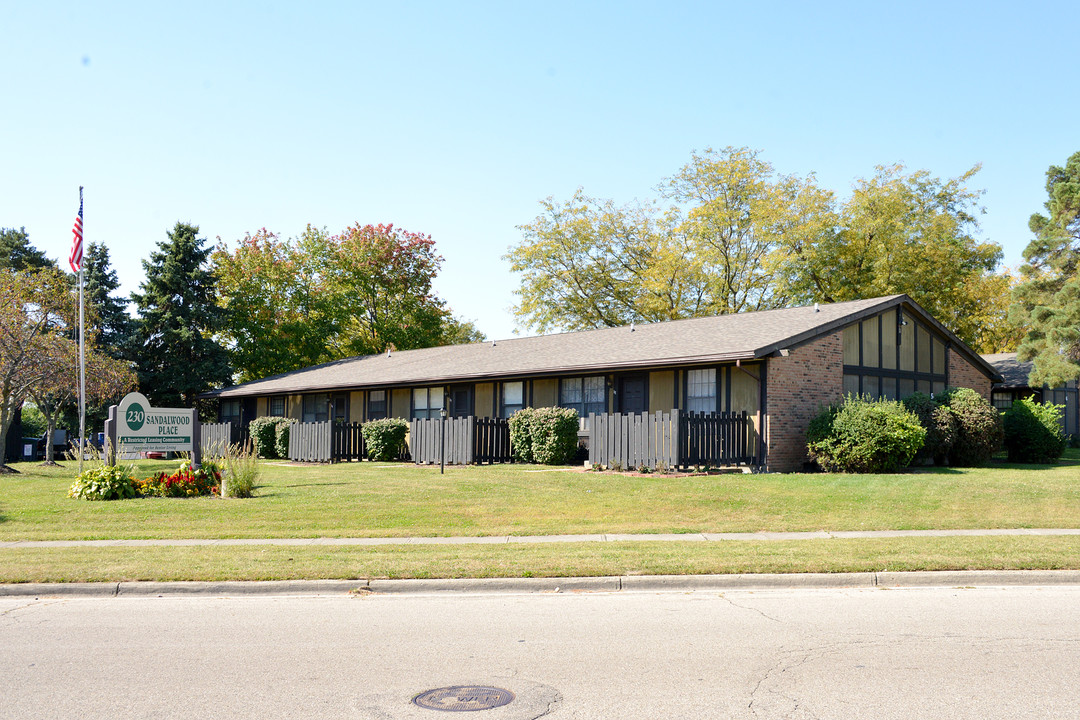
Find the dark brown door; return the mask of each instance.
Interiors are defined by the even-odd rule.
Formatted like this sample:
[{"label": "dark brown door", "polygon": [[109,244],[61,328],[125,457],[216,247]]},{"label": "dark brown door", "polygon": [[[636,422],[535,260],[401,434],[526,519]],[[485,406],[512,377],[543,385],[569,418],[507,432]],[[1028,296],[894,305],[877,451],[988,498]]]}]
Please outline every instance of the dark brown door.
[{"label": "dark brown door", "polygon": [[619,407],[621,413],[637,413],[648,412],[648,390],[647,375],[640,375],[630,375],[622,376],[619,381]]},{"label": "dark brown door", "polygon": [[448,410],[449,415],[453,417],[465,417],[473,414],[472,402],[473,398],[472,391],[472,386],[466,385],[450,386],[450,406]]}]

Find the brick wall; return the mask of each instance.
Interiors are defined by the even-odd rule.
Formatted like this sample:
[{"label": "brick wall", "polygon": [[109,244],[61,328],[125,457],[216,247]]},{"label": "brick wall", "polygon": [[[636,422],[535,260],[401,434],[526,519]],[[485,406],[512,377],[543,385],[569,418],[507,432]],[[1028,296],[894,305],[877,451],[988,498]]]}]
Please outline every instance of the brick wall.
[{"label": "brick wall", "polygon": [[947,354],[949,386],[958,387],[965,387],[974,389],[978,392],[987,400],[991,400],[991,381],[985,374],[957,353],[954,349],[950,348]]},{"label": "brick wall", "polygon": [[810,420],[826,405],[841,399],[843,392],[843,354],[842,335],[840,331],[792,349],[788,357],[769,358],[767,374],[768,445],[767,470],[772,471],[787,472],[800,470],[807,458],[805,432]]}]

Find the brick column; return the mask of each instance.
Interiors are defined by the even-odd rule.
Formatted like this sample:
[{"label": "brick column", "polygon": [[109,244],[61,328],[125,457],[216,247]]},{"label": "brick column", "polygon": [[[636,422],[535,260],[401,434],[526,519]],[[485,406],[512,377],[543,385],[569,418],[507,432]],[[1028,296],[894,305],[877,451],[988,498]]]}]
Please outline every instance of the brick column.
[{"label": "brick column", "polygon": [[769,358],[767,377],[768,446],[767,471],[789,472],[800,470],[807,459],[805,433],[810,420],[825,406],[840,400],[843,393],[843,348],[841,331],[791,349],[788,357]]},{"label": "brick column", "polygon": [[953,387],[964,387],[974,389],[988,401],[991,401],[991,380],[979,369],[966,360],[952,348],[948,349],[947,356],[949,385]]}]

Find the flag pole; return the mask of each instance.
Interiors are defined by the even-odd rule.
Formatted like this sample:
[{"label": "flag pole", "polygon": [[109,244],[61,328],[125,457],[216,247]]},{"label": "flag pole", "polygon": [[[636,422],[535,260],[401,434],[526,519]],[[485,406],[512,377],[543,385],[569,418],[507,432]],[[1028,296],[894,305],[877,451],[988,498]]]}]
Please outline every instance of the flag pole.
[{"label": "flag pole", "polygon": [[[83,473],[83,463],[85,452],[85,354],[84,327],[84,270],[83,265],[80,261],[79,274],[79,400],[79,475]],[[79,187],[80,198],[80,216],[83,208],[83,185]]]}]

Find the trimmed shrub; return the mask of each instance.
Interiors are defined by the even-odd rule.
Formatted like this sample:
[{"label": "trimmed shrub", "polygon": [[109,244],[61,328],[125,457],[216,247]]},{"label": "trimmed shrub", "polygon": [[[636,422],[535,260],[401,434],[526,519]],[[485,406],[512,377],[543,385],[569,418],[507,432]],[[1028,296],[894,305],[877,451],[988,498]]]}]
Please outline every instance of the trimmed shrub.
[{"label": "trimmed shrub", "polygon": [[289,452],[290,427],[294,421],[290,420],[286,422],[277,423],[275,430],[275,450],[278,458],[288,458]]},{"label": "trimmed shrub", "polygon": [[949,461],[951,465],[964,467],[984,465],[1001,446],[1003,441],[1003,427],[1001,415],[987,400],[974,390],[967,388],[952,388],[939,397],[939,402],[949,407],[957,422],[957,437],[949,453]]},{"label": "trimmed shrub", "polygon": [[535,414],[535,409],[527,407],[512,414],[508,421],[509,425],[511,446],[513,457],[516,462],[527,463],[535,462],[532,445],[532,425]]},{"label": "trimmed shrub", "polygon": [[135,482],[130,475],[131,468],[122,468],[118,466],[103,465],[85,471],[76,478],[68,492],[68,497],[97,501],[131,498],[136,496]]},{"label": "trimmed shrub", "polygon": [[574,409],[555,407],[537,409],[531,423],[532,453],[535,462],[548,465],[564,465],[569,463],[577,453],[578,443],[577,433],[580,426],[578,412]]},{"label": "trimmed shrub", "polygon": [[404,450],[409,426],[406,420],[399,418],[387,418],[367,422],[362,425],[361,429],[368,455],[371,460],[384,461],[398,460]]},{"label": "trimmed shrub", "polygon": [[926,432],[915,415],[897,401],[878,400],[849,396],[839,406],[826,408],[808,425],[807,437],[809,454],[827,471],[870,473],[896,472],[909,464],[923,444]]},{"label": "trimmed shrub", "polygon": [[1066,439],[1061,426],[1062,406],[1048,403],[1037,403],[1029,398],[1014,401],[1011,407],[1004,412],[1003,423],[1005,448],[1010,462],[1029,463],[1052,463],[1062,456],[1065,448]]},{"label": "trimmed shrub", "polygon": [[251,421],[249,425],[249,431],[255,454],[265,458],[278,458],[287,456],[287,441],[284,455],[278,452],[277,443],[278,427],[283,424],[290,424],[290,419],[283,417],[260,417]]},{"label": "trimmed shrub", "polygon": [[948,407],[942,405],[929,395],[918,392],[902,401],[903,405],[919,419],[920,423],[927,432],[923,447],[917,455],[915,459],[928,459],[939,465],[947,464],[949,452],[956,440],[958,432],[958,424],[954,415]]},{"label": "trimmed shrub", "polygon": [[577,454],[579,421],[577,411],[572,409],[555,407],[525,408],[513,414],[509,420],[512,449],[515,461],[520,462],[553,465],[562,465],[571,462]]}]

